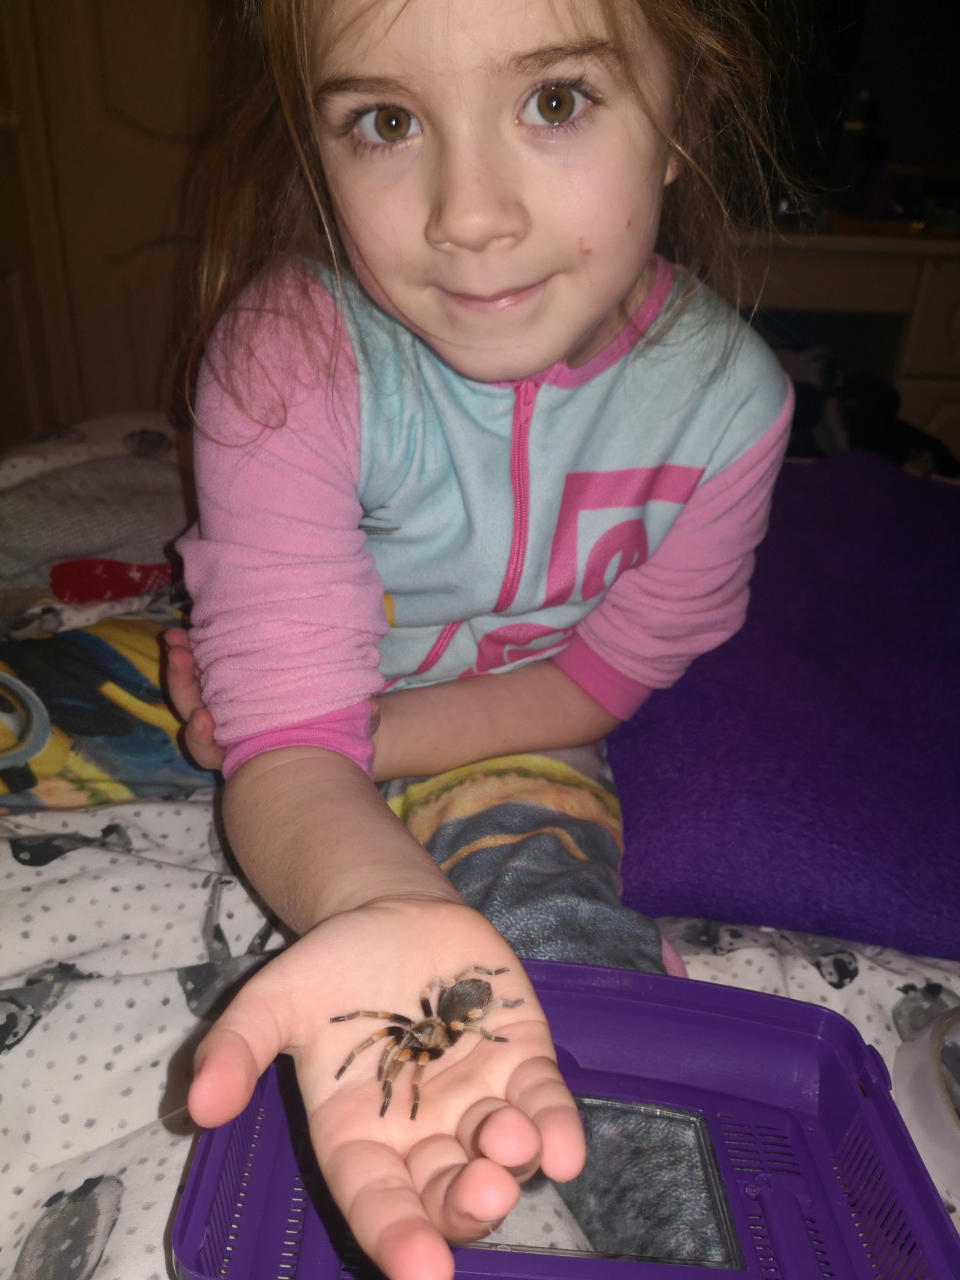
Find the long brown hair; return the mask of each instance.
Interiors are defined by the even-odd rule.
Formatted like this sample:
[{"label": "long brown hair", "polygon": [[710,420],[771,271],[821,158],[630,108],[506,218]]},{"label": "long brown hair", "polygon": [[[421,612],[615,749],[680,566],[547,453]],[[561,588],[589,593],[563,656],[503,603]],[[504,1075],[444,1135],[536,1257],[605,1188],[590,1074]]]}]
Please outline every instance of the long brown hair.
[{"label": "long brown hair", "polygon": [[[335,221],[319,158],[313,100],[316,50],[343,32],[332,24],[361,20],[368,5],[352,0],[346,20],[343,6],[324,5],[318,0],[239,0],[239,22],[223,31],[214,58],[231,87],[216,91],[217,118],[197,165],[197,188],[200,192],[200,244],[193,299],[194,319],[186,363],[187,395],[212,332],[229,307],[269,264],[303,255],[340,270],[347,263],[338,245]],[[758,0],[596,0],[629,75],[636,64],[630,53],[651,37],[663,48],[671,67],[674,92],[669,119],[660,119],[644,98],[642,80],[634,73],[634,89],[679,162],[680,174],[665,190],[658,249],[735,302],[739,303],[739,238],[743,228],[770,226],[772,178],[784,176],[771,139],[768,103],[770,64],[764,45],[765,19]]]},{"label": "long brown hair", "polygon": [[[598,0],[630,72],[630,47],[636,47],[638,17],[668,58],[674,90],[669,119],[658,119],[655,110],[643,103],[679,164],[679,177],[665,189],[657,247],[662,254],[685,267],[691,277],[705,281],[738,307],[741,302],[740,261],[745,230],[772,230],[775,197],[794,192],[794,185],[777,155],[772,100],[773,62],[768,48],[772,37],[766,15],[758,0]],[[643,85],[635,82],[635,91],[644,102]]]}]

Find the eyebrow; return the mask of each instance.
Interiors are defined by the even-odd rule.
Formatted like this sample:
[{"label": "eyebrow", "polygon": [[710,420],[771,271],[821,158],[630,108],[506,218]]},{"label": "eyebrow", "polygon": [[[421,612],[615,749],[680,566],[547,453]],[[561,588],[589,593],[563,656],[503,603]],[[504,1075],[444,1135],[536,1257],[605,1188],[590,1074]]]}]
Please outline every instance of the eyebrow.
[{"label": "eyebrow", "polygon": [[544,70],[560,62],[593,58],[605,61],[619,61],[619,52],[612,41],[604,39],[598,39],[575,44],[548,46],[523,54],[516,55],[508,60],[507,66],[521,72],[533,70]]},{"label": "eyebrow", "polygon": [[[566,45],[553,45],[511,56],[497,69],[510,70],[521,74],[533,71],[544,71],[560,63],[591,58],[609,62],[620,63],[620,53],[612,41],[601,39]],[[331,77],[319,85],[314,96],[317,102],[334,95],[354,93],[385,98],[405,91],[409,87],[391,77],[377,76],[348,76]]]},{"label": "eyebrow", "polygon": [[313,97],[318,101],[333,95],[354,93],[372,96],[386,96],[404,91],[405,87],[402,83],[387,77],[373,76],[345,76],[331,78],[320,84]]}]

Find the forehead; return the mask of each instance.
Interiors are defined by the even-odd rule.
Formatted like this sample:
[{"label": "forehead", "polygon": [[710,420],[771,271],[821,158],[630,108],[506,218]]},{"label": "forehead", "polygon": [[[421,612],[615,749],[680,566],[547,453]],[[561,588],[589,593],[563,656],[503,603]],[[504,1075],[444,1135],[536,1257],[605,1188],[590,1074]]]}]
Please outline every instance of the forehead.
[{"label": "forehead", "polygon": [[437,58],[479,68],[498,58],[505,60],[523,51],[602,41],[610,35],[599,0],[337,0],[318,16],[316,35],[316,72],[320,80],[340,73],[362,61],[415,54],[424,67],[435,66]]}]

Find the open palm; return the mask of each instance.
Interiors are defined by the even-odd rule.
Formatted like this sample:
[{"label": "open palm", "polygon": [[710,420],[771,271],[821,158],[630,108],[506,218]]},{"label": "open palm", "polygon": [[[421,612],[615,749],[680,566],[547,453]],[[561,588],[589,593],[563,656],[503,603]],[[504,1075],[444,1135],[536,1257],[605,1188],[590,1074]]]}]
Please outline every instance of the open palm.
[{"label": "open palm", "polygon": [[[577,1175],[585,1155],[577,1109],[558,1072],[545,1017],[517,958],[493,927],[471,908],[444,901],[380,901],[327,920],[295,943],[250,980],[201,1043],[189,1106],[196,1121],[206,1125],[223,1123],[242,1110],[259,1075],[281,1050],[292,1054],[319,1165],[330,1190],[362,1248],[392,1280],[449,1280],[454,1262],[446,1242],[478,1239],[509,1212],[519,1196],[518,1182],[539,1167],[561,1182]],[[338,1080],[336,1073],[357,1043],[390,1024],[368,1018],[330,1022],[357,1009],[403,1013],[415,1022],[421,1017],[419,994],[433,979],[450,979],[475,965],[509,971],[491,979],[495,995],[523,1003],[492,1009],[483,1025],[503,1042],[466,1032],[442,1056],[426,1063],[418,1115],[410,1119],[414,1067],[405,1067],[395,1078],[392,1103],[382,1116],[383,1091],[376,1070],[387,1035],[358,1055]]]}]

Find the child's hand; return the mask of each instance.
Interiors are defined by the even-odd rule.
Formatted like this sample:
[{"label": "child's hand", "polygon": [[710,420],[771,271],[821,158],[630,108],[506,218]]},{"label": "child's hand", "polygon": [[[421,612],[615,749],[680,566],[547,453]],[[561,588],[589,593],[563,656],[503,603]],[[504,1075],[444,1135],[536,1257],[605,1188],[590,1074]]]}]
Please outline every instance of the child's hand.
[{"label": "child's hand", "polygon": [[203,703],[201,690],[187,630],[181,628],[169,628],[164,634],[166,657],[164,667],[167,690],[175,712],[183,723],[183,745],[199,768],[216,771],[221,767],[225,753],[215,742],[213,718]]},{"label": "child's hand", "polygon": [[[392,1280],[449,1280],[455,1270],[445,1239],[466,1242],[481,1237],[509,1212],[519,1196],[518,1182],[540,1167],[553,1179],[568,1180],[581,1171],[585,1145],[576,1107],[557,1070],[548,1027],[526,975],[508,945],[483,917],[463,905],[443,901],[395,899],[372,903],[317,925],[247,983],[201,1043],[189,1101],[191,1114],[202,1125],[219,1125],[236,1115],[248,1101],[257,1078],[279,1051],[293,1054],[316,1155],[329,1188],[362,1248]],[[336,1074],[352,1048],[388,1022],[368,1018],[332,1023],[331,1018],[363,1008],[420,1018],[419,994],[433,978],[450,979],[474,964],[509,971],[490,980],[495,995],[524,1003],[492,1010],[483,1026],[507,1040],[497,1043],[469,1031],[426,1068],[418,1117],[410,1120],[412,1064],[397,1077],[388,1111],[380,1116],[383,1094],[375,1072],[386,1037],[359,1054],[338,1080]]]}]

